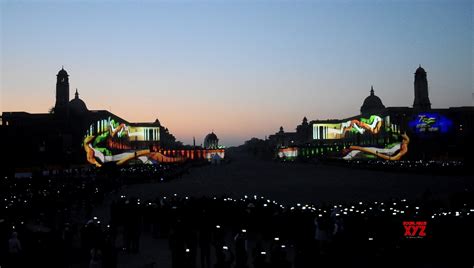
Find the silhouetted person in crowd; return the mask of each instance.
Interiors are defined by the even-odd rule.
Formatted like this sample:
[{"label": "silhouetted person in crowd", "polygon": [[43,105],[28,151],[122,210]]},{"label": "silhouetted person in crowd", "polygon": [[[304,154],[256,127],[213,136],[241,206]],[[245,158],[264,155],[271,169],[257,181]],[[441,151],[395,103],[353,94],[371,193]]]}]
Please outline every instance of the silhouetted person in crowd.
[{"label": "silhouetted person in crowd", "polygon": [[332,233],[332,237],[333,243],[337,244],[338,245],[340,244],[344,234],[345,229],[344,225],[344,221],[342,217],[338,216],[335,216],[334,219],[334,227]]},{"label": "silhouetted person in crowd", "polygon": [[138,253],[139,249],[141,230],[141,211],[138,205],[138,200],[135,198],[125,201],[124,214],[124,233],[125,247],[129,252],[134,253]]},{"label": "silhouetted person in crowd", "polygon": [[274,257],[272,254],[272,256],[273,262],[272,260],[271,267],[274,268],[291,268],[292,266],[291,262],[287,259],[287,255],[285,250],[281,250],[271,253],[274,254],[276,255]]},{"label": "silhouetted person in crowd", "polygon": [[184,240],[181,224],[182,223],[178,220],[174,227],[171,228],[169,238],[169,245],[171,250],[172,260],[172,268],[182,268],[184,264],[184,260],[186,251],[185,242],[185,238]]},{"label": "silhouetted person in crowd", "polygon": [[90,252],[90,257],[89,268],[102,268],[102,253],[100,249],[96,248],[92,248]]},{"label": "silhouetted person in crowd", "polygon": [[235,258],[233,253],[232,252],[227,246],[223,246],[220,250],[216,250],[216,263],[214,266],[214,268],[231,268]]},{"label": "silhouetted person in crowd", "polygon": [[73,249],[72,248],[74,236],[74,234],[70,224],[66,222],[62,233],[62,239],[64,246],[64,250],[65,254],[64,259],[65,257],[67,261],[69,259],[72,257],[72,253]]},{"label": "silhouetted person in crowd", "polygon": [[236,250],[236,268],[244,268],[248,267],[247,264],[248,253],[247,252],[247,242],[246,231],[245,233],[243,229],[234,237]]},{"label": "silhouetted person in crowd", "polygon": [[104,260],[103,266],[106,268],[113,268],[117,267],[117,250],[115,247],[115,228],[113,228],[109,225],[108,225],[106,230],[105,237],[105,241],[103,251],[103,262]]},{"label": "silhouetted person in crowd", "polygon": [[200,258],[201,264],[201,268],[210,268],[210,258],[211,244],[212,234],[210,226],[206,219],[201,224],[199,235]]},{"label": "silhouetted person in crowd", "polygon": [[253,253],[253,262],[254,268],[267,268],[269,267],[269,263],[267,261],[267,253],[263,247],[262,243],[261,241],[257,241],[256,247],[254,248]]},{"label": "silhouetted person in crowd", "polygon": [[330,237],[331,227],[330,219],[326,216],[321,216],[323,217],[316,217],[314,221],[315,227],[315,240],[316,240],[320,255],[321,254],[326,254],[326,252]]},{"label": "silhouetted person in crowd", "polygon": [[185,248],[183,256],[183,263],[182,268],[192,268],[196,267],[196,260],[195,255],[196,257],[195,249],[189,248],[189,247],[185,245]]},{"label": "silhouetted person in crowd", "polygon": [[217,225],[216,225],[214,229],[214,238],[213,240],[216,254],[218,254],[222,249],[222,248],[225,244],[225,232],[222,227],[223,226]]},{"label": "silhouetted person in crowd", "polygon": [[21,263],[20,262],[21,260],[20,256],[22,249],[22,247],[19,239],[18,238],[18,234],[17,232],[13,232],[10,239],[8,241],[8,259],[10,267],[21,267]]}]

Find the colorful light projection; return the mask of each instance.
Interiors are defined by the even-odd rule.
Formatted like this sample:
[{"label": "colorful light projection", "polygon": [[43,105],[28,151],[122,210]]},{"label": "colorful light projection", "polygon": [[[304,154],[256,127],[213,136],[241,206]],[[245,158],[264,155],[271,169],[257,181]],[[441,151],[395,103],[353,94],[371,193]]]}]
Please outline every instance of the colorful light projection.
[{"label": "colorful light projection", "polygon": [[[87,161],[99,167],[108,162],[114,162],[118,165],[129,163],[133,160],[146,164],[183,162],[187,160],[202,159],[206,159],[209,161],[214,161],[225,158],[225,150],[221,149],[205,150],[201,149],[183,150],[160,150],[158,142],[160,140],[159,127],[139,126],[131,126],[110,118],[100,120],[90,126],[83,141],[83,146],[86,153]],[[144,145],[146,148],[136,148]],[[154,150],[146,149],[151,146]]]},{"label": "colorful light projection", "polygon": [[83,142],[83,146],[86,153],[86,157],[88,162],[99,167],[108,162],[114,162],[118,165],[126,163],[134,159],[138,160],[144,163],[169,162],[177,162],[184,161],[185,157],[172,157],[166,156],[158,152],[152,152],[148,149],[138,149],[132,150],[132,143],[140,141],[159,141],[159,127],[131,127],[125,123],[121,123],[116,120],[109,117],[108,119],[99,120],[95,123],[90,125]]},{"label": "colorful light projection", "polygon": [[351,146],[349,148],[342,150],[344,155],[343,159],[349,160],[355,158],[365,158],[376,157],[388,160],[396,161],[401,159],[408,151],[408,145],[410,141],[409,137],[405,133],[401,135],[403,141],[389,145],[384,148],[371,147]]},{"label": "colorful light projection", "polygon": [[197,149],[189,149],[167,150],[161,150],[160,152],[165,156],[170,157],[174,157],[178,156],[183,157],[190,160],[205,159],[209,161],[210,162],[213,160],[220,159],[224,159],[225,157],[225,149],[201,149],[195,148]]},{"label": "colorful light projection", "polygon": [[220,160],[224,158],[225,154],[225,153],[224,149],[213,149],[209,150],[206,150],[205,157],[208,161],[216,160]]},{"label": "colorful light projection", "polygon": [[139,126],[137,127],[132,126],[130,128],[128,136],[130,137],[130,140],[135,141],[159,141],[160,139],[160,128],[158,127],[143,127]]},{"label": "colorful light projection", "polygon": [[298,148],[296,147],[289,147],[287,148],[280,148],[278,151],[278,157],[281,159],[295,159],[298,155]]},{"label": "colorful light projection", "polygon": [[316,123],[314,124],[313,125],[313,139],[319,140],[324,139],[341,139],[344,137],[342,132],[341,123]]},{"label": "colorful light projection", "polygon": [[416,115],[414,119],[409,122],[409,126],[414,132],[418,134],[439,133],[445,134],[445,133],[449,132],[452,127],[453,123],[452,121],[443,115],[436,113],[421,113]]},{"label": "colorful light projection", "polygon": [[380,134],[384,132],[392,137],[396,140],[401,140],[400,142],[396,142],[388,145],[383,148],[374,147],[350,146],[342,151],[343,159],[366,158],[380,158],[388,160],[398,160],[404,156],[408,151],[409,137],[405,134],[400,134],[400,129],[398,125],[392,123],[389,116],[382,117],[378,115],[372,115],[368,118],[362,117],[359,119],[353,119],[339,122],[325,123],[313,123],[313,140],[324,140],[345,139],[347,133],[358,134],[363,134],[368,133],[372,134],[370,139],[376,139]]},{"label": "colorful light projection", "polygon": [[381,129],[383,124],[383,120],[380,116],[376,115],[372,115],[368,118],[362,118],[359,120],[355,119],[346,121],[339,123],[313,123],[313,139],[317,140],[332,139],[340,139],[344,138],[347,132],[363,134],[366,132],[369,132],[373,134],[378,134]]}]

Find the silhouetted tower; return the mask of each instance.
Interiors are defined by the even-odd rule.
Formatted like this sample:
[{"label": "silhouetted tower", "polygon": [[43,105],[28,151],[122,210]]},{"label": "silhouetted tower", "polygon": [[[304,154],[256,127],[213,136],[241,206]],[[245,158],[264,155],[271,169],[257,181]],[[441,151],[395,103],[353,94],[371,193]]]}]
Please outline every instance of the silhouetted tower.
[{"label": "silhouetted tower", "polygon": [[420,65],[417,69],[415,73],[414,86],[415,97],[414,101],[413,108],[417,110],[427,110],[431,109],[431,105],[428,94],[428,89],[427,74],[425,70]]},{"label": "silhouetted tower", "polygon": [[308,125],[308,121],[306,117],[307,116],[305,116],[302,121],[302,125],[304,126]]},{"label": "silhouetted tower", "polygon": [[62,68],[58,73],[57,75],[56,94],[55,113],[58,114],[66,114],[68,109],[69,97],[69,86],[68,73]]}]

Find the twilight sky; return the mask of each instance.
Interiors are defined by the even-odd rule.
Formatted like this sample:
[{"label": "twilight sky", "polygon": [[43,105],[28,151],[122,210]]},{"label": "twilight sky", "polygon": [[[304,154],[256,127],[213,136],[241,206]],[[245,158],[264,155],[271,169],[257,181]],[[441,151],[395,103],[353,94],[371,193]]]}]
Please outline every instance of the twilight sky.
[{"label": "twilight sky", "polygon": [[71,99],[76,87],[89,109],[106,109],[132,122],[154,121],[156,117],[180,140],[190,144],[194,135],[198,144],[209,131],[214,130],[224,145],[237,145],[252,137],[262,138],[277,131],[281,124],[288,131],[293,131],[305,115],[310,119],[343,118],[357,114],[372,85],[385,106],[411,106],[413,102],[413,73],[420,63],[428,73],[430,96],[433,107],[467,106],[473,104],[473,12],[473,1],[407,1],[375,1],[369,0],[323,1],[109,1],[0,1],[0,63],[0,111],[46,112],[54,105],[56,74],[63,64],[70,76]]}]

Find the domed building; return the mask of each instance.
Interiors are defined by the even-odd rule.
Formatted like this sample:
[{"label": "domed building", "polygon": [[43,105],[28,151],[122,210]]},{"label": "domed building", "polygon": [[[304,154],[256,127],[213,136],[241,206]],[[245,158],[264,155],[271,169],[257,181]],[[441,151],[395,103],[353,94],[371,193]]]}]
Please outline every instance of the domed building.
[{"label": "domed building", "polygon": [[219,140],[217,136],[212,132],[207,135],[206,136],[204,140],[204,148],[207,149],[218,149],[218,142]]},{"label": "domed building", "polygon": [[69,111],[73,114],[77,115],[86,113],[89,111],[84,101],[79,98],[79,94],[77,89],[76,88],[75,97],[75,98],[70,101],[69,104]]},{"label": "domed building", "polygon": [[361,114],[365,115],[376,114],[382,112],[385,108],[380,98],[374,94],[374,90],[372,85],[371,89],[370,94],[364,101],[363,104],[360,109],[361,113]]},{"label": "domed building", "polygon": [[63,66],[59,72],[58,72],[57,76],[60,77],[67,77],[69,76],[67,72],[64,68]]},{"label": "domed building", "polygon": [[[80,99],[77,88],[73,99],[69,98],[70,94],[69,73],[63,67],[56,73],[56,84],[55,105],[50,108],[48,113],[8,112],[0,112],[0,140],[9,141],[1,144],[3,149],[9,152],[9,159],[5,162],[7,167],[21,167],[46,165],[67,167],[71,164],[81,164],[88,163],[98,165],[108,162],[118,162],[117,158],[107,158],[99,156],[95,158],[88,157],[85,147],[86,142],[85,137],[92,139],[101,135],[109,137],[98,145],[102,151],[118,152],[120,156],[122,152],[136,150],[149,150],[154,152],[163,149],[170,151],[183,146],[157,118],[154,122],[130,122],[107,110],[89,110],[84,100]],[[117,132],[115,136],[107,136],[110,128],[117,129],[122,126],[127,131]],[[145,163],[151,158],[136,158]]]}]

